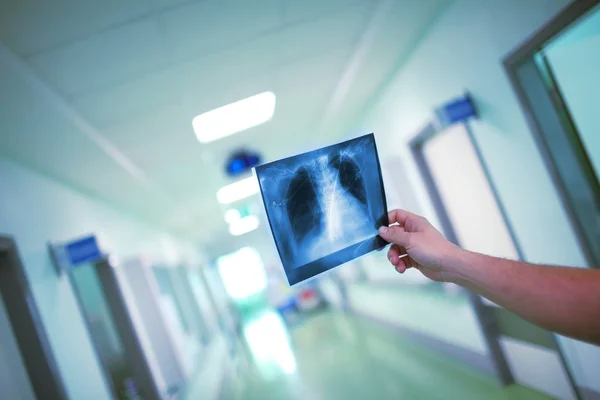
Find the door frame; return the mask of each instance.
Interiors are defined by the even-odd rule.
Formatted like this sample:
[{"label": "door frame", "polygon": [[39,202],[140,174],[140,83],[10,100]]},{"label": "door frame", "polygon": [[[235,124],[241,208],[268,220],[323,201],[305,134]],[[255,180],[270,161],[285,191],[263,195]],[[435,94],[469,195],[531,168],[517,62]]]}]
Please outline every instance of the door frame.
[{"label": "door frame", "polygon": [[[582,396],[562,350],[555,335],[524,320],[503,308],[485,303],[482,297],[468,290],[463,289],[467,292],[486,342],[500,384],[504,386],[516,383],[500,342],[501,337],[507,337],[519,340],[536,346],[540,346],[556,352],[570,387],[576,399],[581,400]],[[456,245],[460,246],[459,240],[425,157],[423,148],[427,141],[444,131],[448,127],[442,127],[435,120],[428,123],[410,140],[409,145],[410,150],[440,223],[442,231],[445,237]],[[468,121],[460,123],[464,128],[475,154],[499,211],[519,260],[524,259],[522,250],[509,218],[498,193],[480,148]]]},{"label": "door frame", "polygon": [[104,381],[115,398],[119,396],[117,388],[111,378],[108,367],[101,357],[98,345],[93,335],[93,330],[87,312],[85,308],[81,291],[77,285],[71,269],[80,268],[92,268],[97,279],[101,290],[104,294],[107,307],[124,350],[124,356],[131,369],[133,377],[143,398],[149,400],[160,400],[162,396],[155,380],[149,363],[134,323],[118,278],[115,269],[108,256],[92,261],[86,261],[89,265],[74,265],[65,271],[77,300],[77,306],[86,327],[88,336],[93,348],[98,364],[102,369]]},{"label": "door frame", "polygon": [[516,49],[506,56],[503,61],[504,68],[517,97],[535,141],[574,231],[576,238],[589,267],[600,268],[600,224],[594,224],[589,221],[599,221],[598,210],[600,206],[600,184],[585,150],[559,90],[548,90],[544,79],[554,79],[550,69],[547,77],[542,77],[534,57],[546,44],[593,8],[600,4],[600,0],[576,0],[542,27]]},{"label": "door frame", "polygon": [[[429,122],[410,140],[409,145],[410,150],[426,189],[440,223],[445,237],[452,242],[459,245],[457,236],[444,205],[442,199],[424,155],[423,148],[426,143],[442,131],[435,122]],[[506,386],[515,383],[513,376],[498,340],[499,334],[494,317],[486,308],[481,297],[465,289],[476,316],[478,323],[489,351],[492,363],[494,367],[497,379],[502,386]]]},{"label": "door frame", "polygon": [[68,399],[66,390],[44,326],[15,242],[12,237],[0,235],[0,297],[2,298],[15,340],[33,391],[38,399],[63,400]]}]

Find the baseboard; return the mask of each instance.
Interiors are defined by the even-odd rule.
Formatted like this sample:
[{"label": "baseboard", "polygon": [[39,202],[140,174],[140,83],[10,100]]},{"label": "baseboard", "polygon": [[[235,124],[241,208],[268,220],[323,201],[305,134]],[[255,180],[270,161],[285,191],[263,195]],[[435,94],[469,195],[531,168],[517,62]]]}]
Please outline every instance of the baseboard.
[{"label": "baseboard", "polygon": [[428,335],[402,326],[397,325],[381,319],[353,309],[351,312],[356,315],[370,320],[374,322],[388,327],[415,341],[419,342],[430,348],[444,353],[464,364],[477,370],[485,372],[490,374],[496,377],[496,372],[492,361],[486,356],[465,348],[451,344]]}]

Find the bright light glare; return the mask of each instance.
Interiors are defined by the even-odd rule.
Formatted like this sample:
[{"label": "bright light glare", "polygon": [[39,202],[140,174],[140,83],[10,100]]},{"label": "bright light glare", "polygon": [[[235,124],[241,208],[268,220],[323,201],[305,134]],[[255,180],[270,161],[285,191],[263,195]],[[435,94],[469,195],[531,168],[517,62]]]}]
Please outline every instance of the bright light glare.
[{"label": "bright light glare", "polygon": [[271,311],[264,314],[256,320],[249,323],[244,329],[244,335],[258,366],[263,369],[263,373],[267,373],[266,368],[270,362],[274,362],[285,374],[293,374],[296,370],[296,361],[289,342],[285,326],[280,316]]},{"label": "bright light glare", "polygon": [[231,209],[227,210],[224,216],[225,221],[229,224],[231,224],[241,219],[241,217],[240,212],[236,209]]},{"label": "bright light glare", "polygon": [[259,219],[255,216],[250,215],[240,219],[234,222],[229,225],[229,233],[234,236],[239,236],[252,231],[259,227]]},{"label": "bright light glare", "polygon": [[193,118],[192,123],[194,131],[199,142],[203,143],[207,143],[233,134],[242,131],[269,121],[272,117],[274,112],[276,101],[276,97],[274,93],[270,92],[265,92],[237,101],[199,115]]},{"label": "bright light glare", "polygon": [[252,176],[238,181],[221,188],[217,191],[217,198],[220,204],[229,204],[253,195],[259,193],[259,186],[256,177]]},{"label": "bright light glare", "polygon": [[242,299],[266,289],[266,279],[263,262],[259,254],[255,249],[248,247],[244,247],[232,253],[222,256],[217,259],[217,267],[227,292],[233,299]]}]

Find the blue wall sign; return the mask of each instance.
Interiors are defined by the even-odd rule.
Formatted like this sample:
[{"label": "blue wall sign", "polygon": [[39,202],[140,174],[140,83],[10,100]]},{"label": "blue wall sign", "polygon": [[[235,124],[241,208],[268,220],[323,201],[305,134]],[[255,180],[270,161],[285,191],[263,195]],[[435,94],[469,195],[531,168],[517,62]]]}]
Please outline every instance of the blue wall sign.
[{"label": "blue wall sign", "polygon": [[91,235],[63,243],[55,243],[49,242],[48,245],[49,254],[58,274],[60,274],[65,270],[75,267],[80,264],[88,262],[94,262],[104,257],[101,251],[94,235]]},{"label": "blue wall sign", "polygon": [[459,98],[453,100],[436,109],[435,113],[439,123],[443,127],[445,127],[460,122],[464,122],[471,118],[477,118],[477,112],[474,104],[470,96],[467,94]]},{"label": "blue wall sign", "polygon": [[100,259],[102,255],[95,236],[91,235],[68,243],[65,246],[66,257],[71,265],[79,264],[85,262],[94,261]]}]

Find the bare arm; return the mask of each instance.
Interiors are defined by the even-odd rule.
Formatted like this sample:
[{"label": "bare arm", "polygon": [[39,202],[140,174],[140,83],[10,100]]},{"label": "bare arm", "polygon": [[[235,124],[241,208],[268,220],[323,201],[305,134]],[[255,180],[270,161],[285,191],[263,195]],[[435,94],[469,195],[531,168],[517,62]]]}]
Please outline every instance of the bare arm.
[{"label": "bare arm", "polygon": [[[401,210],[390,211],[390,222],[399,224],[386,229],[380,229],[380,235],[393,244],[388,253],[388,258],[398,272],[402,273],[408,268],[417,268],[426,276],[433,280],[453,282],[469,289],[504,307],[535,324],[558,333],[595,344],[600,344],[600,270],[538,265],[492,257],[460,249],[449,242],[423,218]],[[405,253],[409,256],[399,257]]]},{"label": "bare arm", "polygon": [[492,257],[470,252],[462,251],[453,263],[459,277],[455,283],[460,284],[517,314],[523,318],[548,330],[600,345],[600,270],[577,268],[536,265]]}]

